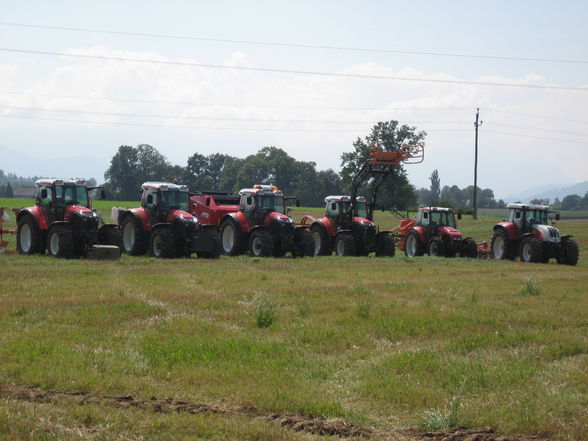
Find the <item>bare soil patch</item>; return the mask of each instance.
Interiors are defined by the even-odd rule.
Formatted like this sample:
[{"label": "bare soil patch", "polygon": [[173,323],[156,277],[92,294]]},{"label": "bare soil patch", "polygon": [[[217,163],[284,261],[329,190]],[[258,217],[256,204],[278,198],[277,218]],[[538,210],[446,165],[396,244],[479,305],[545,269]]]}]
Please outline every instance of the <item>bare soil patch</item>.
[{"label": "bare soil patch", "polygon": [[434,432],[428,432],[417,429],[409,429],[393,431],[384,431],[352,424],[342,419],[335,418],[331,419],[319,417],[263,412],[256,408],[246,406],[224,407],[201,403],[195,403],[168,398],[159,398],[153,397],[147,400],[136,399],[131,396],[121,396],[99,395],[82,392],[68,392],[47,390],[21,385],[0,385],[0,397],[16,400],[51,403],[62,401],[74,402],[80,405],[96,404],[122,408],[139,408],[147,411],[165,413],[183,412],[191,414],[217,414],[225,416],[237,416],[262,419],[273,422],[291,430],[323,435],[332,435],[347,438],[368,438],[387,439],[399,441],[549,441],[548,439],[533,435],[521,435],[514,437],[506,437],[498,434],[491,428],[472,429],[460,427]]}]

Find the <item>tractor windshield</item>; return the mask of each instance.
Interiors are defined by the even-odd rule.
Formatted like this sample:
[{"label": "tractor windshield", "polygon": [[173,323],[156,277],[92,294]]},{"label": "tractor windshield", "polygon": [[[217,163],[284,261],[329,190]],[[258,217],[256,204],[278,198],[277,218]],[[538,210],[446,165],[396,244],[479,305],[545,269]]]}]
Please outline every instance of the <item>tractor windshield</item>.
[{"label": "tractor windshield", "polygon": [[263,195],[258,195],[258,208],[263,211],[284,213],[284,201],[282,196],[278,196],[273,194],[267,194]]},{"label": "tractor windshield", "polygon": [[356,216],[366,218],[367,216],[367,210],[366,203],[364,202],[356,201],[355,214]]},{"label": "tractor windshield", "polygon": [[431,222],[435,222],[438,226],[448,226],[456,229],[456,225],[453,212],[445,211],[431,211]]},{"label": "tractor windshield", "polygon": [[87,191],[85,186],[79,186],[72,183],[65,183],[62,185],[56,185],[55,188],[56,199],[58,203],[62,203],[66,205],[72,204],[75,205],[80,205],[89,208],[89,205]]},{"label": "tractor windshield", "polygon": [[547,212],[544,210],[525,210],[525,221],[532,225],[536,224],[547,225],[548,221],[547,220]]},{"label": "tractor windshield", "polygon": [[184,211],[188,210],[189,197],[189,193],[186,191],[182,191],[175,189],[170,189],[166,191],[161,191],[161,205],[167,209],[176,208]]}]

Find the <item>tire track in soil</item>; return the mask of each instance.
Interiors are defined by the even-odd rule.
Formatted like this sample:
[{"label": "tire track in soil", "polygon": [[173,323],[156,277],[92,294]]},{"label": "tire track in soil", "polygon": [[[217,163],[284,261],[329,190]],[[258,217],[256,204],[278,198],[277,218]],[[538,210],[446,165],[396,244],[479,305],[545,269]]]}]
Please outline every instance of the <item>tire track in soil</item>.
[{"label": "tire track in soil", "polygon": [[201,403],[195,403],[167,398],[159,398],[153,397],[147,400],[136,399],[131,396],[96,395],[83,392],[67,392],[47,390],[21,385],[6,384],[0,386],[0,397],[31,402],[54,403],[60,401],[74,402],[80,405],[97,404],[120,408],[137,408],[152,412],[165,413],[184,412],[190,414],[215,414],[223,416],[234,416],[263,419],[294,431],[306,432],[316,434],[337,436],[347,438],[367,438],[388,439],[398,441],[550,441],[547,439],[532,435],[521,435],[514,437],[499,436],[492,428],[472,429],[461,427],[433,432],[428,432],[417,429],[408,429],[392,431],[379,430],[355,425],[338,418],[326,418],[288,414],[264,412],[254,407],[248,406],[223,407]]}]

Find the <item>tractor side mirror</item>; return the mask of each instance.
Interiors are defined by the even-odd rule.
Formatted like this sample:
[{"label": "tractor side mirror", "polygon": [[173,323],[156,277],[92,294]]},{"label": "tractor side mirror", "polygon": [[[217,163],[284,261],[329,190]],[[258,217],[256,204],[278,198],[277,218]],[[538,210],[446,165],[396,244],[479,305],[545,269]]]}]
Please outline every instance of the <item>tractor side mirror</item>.
[{"label": "tractor side mirror", "polygon": [[458,212],[457,215],[458,220],[461,220],[462,218],[462,213],[460,212]]},{"label": "tractor side mirror", "polygon": [[555,220],[558,221],[560,220],[560,215],[558,212],[555,216]]},{"label": "tractor side mirror", "polygon": [[153,195],[151,194],[150,193],[147,197],[147,202],[148,204],[152,204],[153,202]]},{"label": "tractor side mirror", "polygon": [[41,192],[41,197],[42,199],[46,199],[48,194],[47,191],[47,189],[42,189]]},{"label": "tractor side mirror", "polygon": [[299,199],[296,199],[295,204],[296,207],[300,207],[300,203]]},{"label": "tractor side mirror", "polygon": [[522,218],[521,217],[521,212],[516,212],[515,214],[515,218],[518,219]]}]

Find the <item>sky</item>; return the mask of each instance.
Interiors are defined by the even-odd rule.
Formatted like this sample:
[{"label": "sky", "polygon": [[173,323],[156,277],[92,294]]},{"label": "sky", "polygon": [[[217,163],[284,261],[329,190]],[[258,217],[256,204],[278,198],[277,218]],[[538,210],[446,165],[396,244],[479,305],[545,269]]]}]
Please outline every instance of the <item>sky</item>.
[{"label": "sky", "polygon": [[[192,153],[208,154],[217,152],[244,157],[266,146],[280,147],[299,160],[316,162],[318,169],[340,169],[340,154],[351,150],[354,139],[365,137],[378,121],[396,120],[427,132],[424,163],[405,167],[413,185],[428,188],[431,172],[437,168],[442,185],[473,185],[475,112],[480,107],[478,186],[493,189],[499,198],[531,188],[588,181],[588,8],[588,1],[504,1],[482,2],[317,1],[112,1],[89,2],[61,1],[0,2],[0,169],[21,175],[78,176],[103,180],[103,174],[120,145],[153,144],[171,163],[183,165]],[[112,58],[151,60],[156,62],[125,61]],[[88,56],[83,58],[39,52]]]}]

